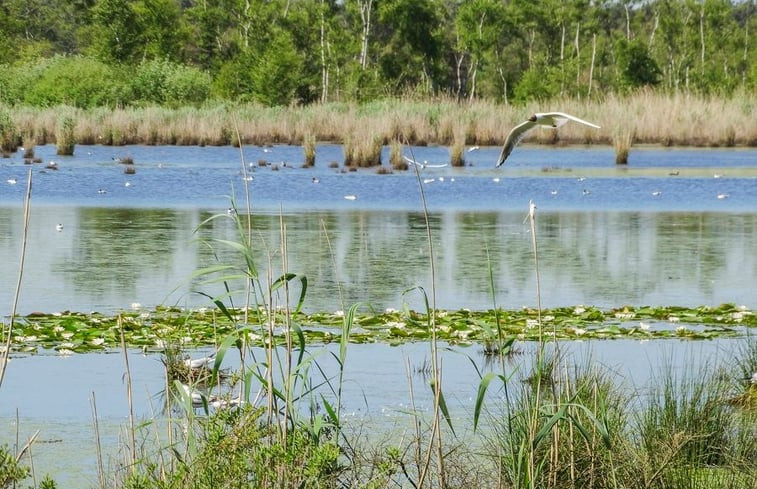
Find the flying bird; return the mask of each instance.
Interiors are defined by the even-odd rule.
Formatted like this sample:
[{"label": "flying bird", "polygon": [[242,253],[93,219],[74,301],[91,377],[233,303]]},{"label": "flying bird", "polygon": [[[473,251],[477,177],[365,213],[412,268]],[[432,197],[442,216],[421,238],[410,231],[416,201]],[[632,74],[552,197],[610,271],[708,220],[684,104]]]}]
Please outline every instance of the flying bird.
[{"label": "flying bird", "polygon": [[515,147],[534,127],[539,126],[555,129],[570,120],[595,128],[600,128],[600,126],[562,112],[549,112],[547,113],[536,113],[520,124],[513,128],[507,137],[496,165],[497,168],[502,165]]}]

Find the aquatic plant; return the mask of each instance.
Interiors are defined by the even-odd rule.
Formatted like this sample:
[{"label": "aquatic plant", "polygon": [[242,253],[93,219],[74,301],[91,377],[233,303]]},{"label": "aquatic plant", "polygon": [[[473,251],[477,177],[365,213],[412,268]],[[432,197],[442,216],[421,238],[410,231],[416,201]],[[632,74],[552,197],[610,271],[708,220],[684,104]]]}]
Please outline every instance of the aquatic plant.
[{"label": "aquatic plant", "polygon": [[312,133],[308,133],[304,138],[303,142],[304,156],[304,160],[303,167],[309,168],[315,166],[316,144],[316,138]]},{"label": "aquatic plant", "polygon": [[402,145],[397,139],[393,139],[390,144],[390,151],[389,162],[393,170],[402,171],[408,170],[408,164],[405,160],[402,153]]},{"label": "aquatic plant", "polygon": [[627,164],[630,152],[630,149],[633,143],[634,136],[632,130],[628,129],[617,129],[613,136],[613,144],[615,151],[615,164]]},{"label": "aquatic plant", "polygon": [[56,154],[61,155],[73,155],[76,142],[75,135],[76,119],[72,112],[65,112],[59,117],[58,124],[55,131],[57,148]]},{"label": "aquatic plant", "polygon": [[[752,310],[732,304],[725,304],[715,307],[647,306],[637,307],[625,306],[606,310],[583,305],[542,310],[542,320],[551,337],[562,340],[613,339],[659,339],[663,338],[706,339],[744,336],[745,330],[757,327],[757,315]],[[226,317],[226,312],[233,317],[252,316],[258,326],[269,320],[280,322],[286,318],[284,311],[268,311],[262,306],[248,308],[224,305],[225,313],[219,308],[184,309],[162,306],[121,311],[126,342],[133,347],[156,350],[173,341],[188,347],[214,345],[219,335],[232,333],[236,323]],[[117,316],[94,312],[88,313],[65,311],[51,314],[37,313],[17,317],[14,331],[13,348],[34,352],[40,347],[75,352],[95,351],[118,346]],[[490,341],[493,333],[521,341],[535,341],[539,339],[536,308],[509,310],[498,308],[480,311],[462,310],[435,310],[437,333],[440,340],[453,344],[468,345]],[[382,342],[393,344],[427,340],[431,334],[427,326],[428,312],[404,310],[359,312],[355,314],[354,322],[361,330],[350,335],[351,343]],[[305,312],[301,310],[289,316],[298,323],[300,331],[308,344],[321,344],[336,341],[343,316],[341,312]],[[264,338],[252,338],[253,344],[262,345]],[[277,330],[273,337],[278,340],[284,336]]]}]

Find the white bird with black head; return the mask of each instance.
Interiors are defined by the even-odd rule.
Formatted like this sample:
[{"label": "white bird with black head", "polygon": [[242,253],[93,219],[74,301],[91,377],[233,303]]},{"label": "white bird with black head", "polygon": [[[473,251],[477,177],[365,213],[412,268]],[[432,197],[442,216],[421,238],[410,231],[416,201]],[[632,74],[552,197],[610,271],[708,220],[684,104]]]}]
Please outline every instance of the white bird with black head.
[{"label": "white bird with black head", "polygon": [[570,120],[576,122],[598,129],[601,127],[572,115],[560,112],[549,112],[547,113],[536,113],[520,124],[514,127],[508,135],[505,142],[496,165],[497,168],[503,164],[517,144],[533,129],[538,126],[555,129],[561,126]]}]

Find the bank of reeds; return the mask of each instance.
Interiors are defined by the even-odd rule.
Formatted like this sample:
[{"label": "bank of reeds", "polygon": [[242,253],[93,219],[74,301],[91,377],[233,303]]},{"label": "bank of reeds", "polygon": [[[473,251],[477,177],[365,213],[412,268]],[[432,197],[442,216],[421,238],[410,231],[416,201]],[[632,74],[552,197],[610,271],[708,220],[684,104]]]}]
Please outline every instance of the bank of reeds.
[{"label": "bank of reeds", "polygon": [[599,100],[562,99],[542,103],[532,102],[522,106],[504,105],[481,101],[459,103],[445,98],[423,101],[411,100],[383,100],[361,105],[334,103],[302,107],[270,108],[254,105],[245,106],[168,109],[155,107],[108,110],[102,109],[83,110],[66,107],[37,108],[19,107],[4,107],[19,138],[34,137],[39,144],[45,144],[57,133],[59,114],[63,111],[70,113],[75,125],[72,137],[77,144],[229,145],[238,143],[228,120],[236,119],[242,144],[302,144],[306,135],[319,141],[358,144],[366,130],[384,145],[394,138],[415,145],[460,143],[460,134],[468,145],[500,145],[510,129],[534,112],[557,110],[574,114],[603,126],[598,130],[575,124],[566,124],[557,131],[539,130],[530,134],[526,142],[542,144],[591,144],[612,145],[618,120],[632,133],[636,144],[709,147],[726,146],[757,146],[757,125],[752,108],[757,105],[757,94],[743,92],[726,99],[678,93],[669,95],[643,90],[629,96],[611,95]]}]

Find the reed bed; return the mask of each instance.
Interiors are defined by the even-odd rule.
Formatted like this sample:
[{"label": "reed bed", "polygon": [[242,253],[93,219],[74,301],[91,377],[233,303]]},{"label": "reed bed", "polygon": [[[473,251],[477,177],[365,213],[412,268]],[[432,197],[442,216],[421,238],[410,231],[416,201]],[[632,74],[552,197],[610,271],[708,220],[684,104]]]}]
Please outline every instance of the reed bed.
[{"label": "reed bed", "polygon": [[752,113],[757,103],[757,94],[743,92],[730,98],[720,98],[678,93],[668,95],[649,91],[642,91],[628,96],[610,95],[600,100],[561,99],[543,103],[532,102],[522,106],[502,105],[481,101],[459,103],[445,98],[423,101],[394,99],[377,101],[362,105],[335,103],[302,107],[264,107],[256,105],[171,109],[157,107],[83,110],[66,107],[39,108],[17,107],[0,108],[10,115],[8,127],[21,138],[34,137],[40,145],[55,140],[60,112],[70,113],[75,123],[73,138],[77,144],[236,145],[230,120],[236,120],[242,144],[302,144],[307,134],[319,141],[346,143],[354,133],[367,130],[385,144],[394,139],[417,145],[462,143],[470,145],[497,145],[502,143],[509,129],[534,112],[556,110],[572,113],[603,127],[598,130],[570,123],[555,131],[546,130],[534,131],[526,141],[541,144],[591,144],[612,145],[618,123],[633,133],[637,144],[710,147],[727,146],[757,146],[757,120]]}]

